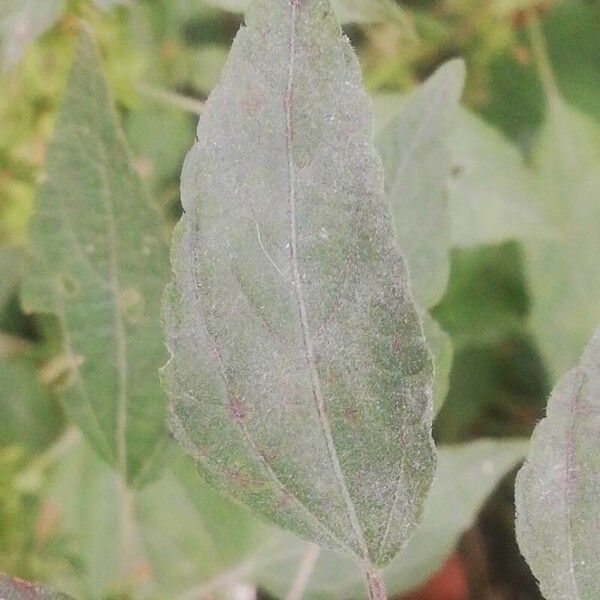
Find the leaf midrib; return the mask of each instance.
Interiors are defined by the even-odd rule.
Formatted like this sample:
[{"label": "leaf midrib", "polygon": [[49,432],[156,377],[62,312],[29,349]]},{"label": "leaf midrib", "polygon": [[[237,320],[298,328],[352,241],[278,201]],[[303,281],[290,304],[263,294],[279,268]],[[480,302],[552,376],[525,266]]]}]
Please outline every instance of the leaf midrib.
[{"label": "leaf midrib", "polygon": [[369,550],[357,514],[354,504],[347,486],[336,449],[330,424],[328,418],[309,325],[308,314],[298,260],[298,247],[295,164],[293,149],[293,132],[292,119],[294,92],[297,13],[298,0],[288,0],[290,15],[288,46],[288,80],[284,100],[286,117],[285,132],[285,142],[288,172],[288,196],[290,219],[290,241],[291,259],[294,279],[293,284],[297,300],[306,358],[311,374],[313,396],[318,417],[325,440],[329,460],[331,464],[345,504],[350,522],[364,561],[370,565]]}]

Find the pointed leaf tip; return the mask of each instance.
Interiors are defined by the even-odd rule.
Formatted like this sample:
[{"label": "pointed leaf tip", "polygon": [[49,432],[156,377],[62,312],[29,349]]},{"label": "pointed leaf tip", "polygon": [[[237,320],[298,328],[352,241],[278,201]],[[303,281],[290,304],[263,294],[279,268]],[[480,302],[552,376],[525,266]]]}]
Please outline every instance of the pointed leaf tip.
[{"label": "pointed leaf tip", "polygon": [[54,138],[48,149],[46,182],[41,187],[30,226],[32,260],[25,277],[22,292],[22,305],[29,312],[56,315],[62,337],[62,351],[67,385],[62,396],[68,415],[83,431],[102,458],[120,471],[132,486],[142,485],[158,469],[166,441],[165,430],[166,403],[156,373],[165,357],[159,313],[162,291],[168,271],[168,248],[163,238],[162,225],[134,169],[100,65],[99,53],[89,27],[82,23],[75,49],[73,63],[56,120]]},{"label": "pointed leaf tip", "polygon": [[370,107],[362,86],[356,57],[324,0],[294,2],[256,1],[233,45],[229,62],[200,119],[199,140],[188,156],[182,178],[182,197],[185,213],[176,230],[172,251],[173,280],[166,292],[164,316],[171,359],[163,372],[171,403],[173,431],[211,482],[277,523],[314,542],[353,554],[362,561],[385,565],[409,539],[419,520],[436,465],[431,432],[432,367],[418,314],[409,294],[406,266],[394,246],[383,194],[382,167],[373,145]]}]

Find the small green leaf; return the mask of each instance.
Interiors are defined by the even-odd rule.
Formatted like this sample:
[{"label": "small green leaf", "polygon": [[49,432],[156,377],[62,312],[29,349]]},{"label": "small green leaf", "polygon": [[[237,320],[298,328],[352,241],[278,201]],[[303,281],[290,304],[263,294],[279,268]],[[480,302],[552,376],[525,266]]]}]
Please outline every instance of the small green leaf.
[{"label": "small green leaf", "polygon": [[556,233],[550,239],[532,240],[525,246],[532,299],[531,323],[542,353],[555,379],[576,361],[593,329],[600,320],[600,269],[598,265],[598,250],[600,246],[600,127],[598,123],[567,106],[556,96],[551,96],[547,117],[535,158],[543,186],[540,205]]},{"label": "small green leaf", "polygon": [[[451,170],[447,179],[452,248],[468,248],[518,239],[544,239],[552,235],[551,226],[539,204],[541,190],[537,175],[526,166],[518,148],[509,142],[495,129],[466,108],[461,108],[456,116],[447,144],[451,158]],[[407,103],[408,97],[398,94],[381,94],[374,97],[377,136],[383,136],[393,119],[398,119]]]},{"label": "small green leaf", "polygon": [[[519,440],[502,441],[494,440],[482,440],[464,445],[439,448],[439,468],[427,503],[423,521],[406,547],[384,572],[390,596],[400,595],[424,581],[442,566],[445,559],[455,546],[461,534],[470,526],[486,499],[507,471],[517,464],[526,453],[527,442]],[[331,552],[323,552],[320,556],[304,600],[330,600],[334,598],[363,598],[360,576],[352,562]],[[288,536],[280,545],[279,558],[261,570],[258,582],[276,597],[282,597],[289,588],[302,556],[306,551],[308,545]]]},{"label": "small green leaf", "polygon": [[600,562],[598,557],[600,512],[600,380],[600,329],[598,329],[579,362],[559,383],[549,399],[547,417],[537,426],[532,439],[528,459],[518,475],[516,484],[517,534],[520,547],[540,585],[541,590],[547,600],[592,600],[600,597]]},{"label": "small green leaf", "polygon": [[454,354],[454,350],[452,341],[450,337],[430,314],[429,312],[425,311],[421,315],[426,339],[430,347],[434,363],[434,386],[433,395],[434,415],[438,413],[445,401],[448,392],[450,381],[450,374],[452,366]]},{"label": "small green leaf", "polygon": [[157,370],[164,358],[159,312],[161,292],[168,272],[168,254],[158,215],[150,204],[133,169],[100,68],[98,55],[92,36],[84,29],[80,35],[65,95],[57,117],[54,140],[48,151],[47,180],[42,187],[31,226],[33,263],[25,279],[22,299],[26,312],[53,313],[59,322],[63,339],[63,362],[71,368],[67,373],[70,384],[64,392],[64,403],[69,416],[83,431],[104,460],[119,470],[131,485],[140,485],[149,478],[160,460],[165,441],[165,404],[158,380]]},{"label": "small green leaf", "polygon": [[[430,308],[439,301],[445,290],[450,265],[450,222],[448,205],[447,184],[451,171],[449,137],[454,125],[464,80],[464,66],[461,61],[451,61],[442,67],[408,98],[390,102],[390,106],[380,101],[377,105],[381,113],[388,114],[385,127],[378,128],[377,142],[384,162],[387,195],[391,210],[397,242],[408,259],[416,298],[423,308]],[[427,312],[423,311],[422,318],[424,323],[426,338],[432,350],[435,369],[434,404],[435,413],[441,408],[447,394],[453,351],[449,337]]]},{"label": "small green leaf", "polygon": [[197,143],[188,156],[182,179],[182,200],[185,213],[175,232],[172,254],[174,278],[165,295],[165,321],[171,358],[163,373],[171,401],[172,430],[211,482],[277,523],[313,541],[354,555],[365,564],[386,565],[409,539],[419,519],[435,466],[431,434],[431,364],[416,307],[411,300],[405,263],[395,248],[383,191],[382,168],[373,144],[370,111],[361,83],[357,61],[326,0],[257,0],[247,13],[247,23],[234,42],[230,59],[200,118]]},{"label": "small green leaf", "polygon": [[377,138],[377,145],[383,160],[386,178],[386,193],[391,209],[396,239],[409,264],[415,297],[422,308],[431,308],[442,298],[449,276],[450,224],[447,189],[451,166],[449,136],[454,127],[465,76],[465,67],[462,61],[456,60],[447,63],[407,98],[400,113],[388,122]]},{"label": "small green leaf", "polygon": [[7,69],[15,65],[21,57],[27,45],[33,40],[42,34],[53,25],[62,13],[65,7],[65,0],[16,0],[3,0],[0,4],[0,64]]},{"label": "small green leaf", "polygon": [[118,586],[124,570],[124,533],[129,527],[124,521],[126,513],[123,504],[124,498],[119,478],[113,470],[108,467],[86,443],[78,440],[58,463],[44,495],[44,504],[46,512],[57,515],[54,536],[61,542],[67,555],[77,557],[76,569],[54,569],[52,573],[52,585],[65,590],[77,598],[102,598]]},{"label": "small green leaf", "polygon": [[73,600],[68,596],[55,592],[37,585],[29,583],[19,579],[11,579],[4,575],[0,574],[0,600]]}]

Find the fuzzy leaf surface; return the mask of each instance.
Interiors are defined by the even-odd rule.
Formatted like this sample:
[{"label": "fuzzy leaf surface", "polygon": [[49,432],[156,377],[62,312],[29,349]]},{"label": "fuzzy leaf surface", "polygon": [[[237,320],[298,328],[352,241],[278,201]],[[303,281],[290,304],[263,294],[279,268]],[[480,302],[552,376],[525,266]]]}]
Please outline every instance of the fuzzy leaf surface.
[{"label": "fuzzy leaf surface", "polygon": [[[447,446],[439,448],[439,467],[427,502],[423,520],[413,537],[404,549],[386,568],[384,574],[390,597],[400,596],[423,582],[440,568],[457,543],[461,535],[472,523],[487,498],[505,474],[521,460],[527,449],[527,441],[516,440],[482,440],[458,446]],[[331,552],[323,551],[320,556],[304,598],[308,600],[329,600],[333,598],[364,598],[360,574],[350,560]],[[307,545],[288,536],[287,544],[282,539],[277,559],[267,564],[261,571],[257,582],[276,597],[283,597],[290,586]],[[295,547],[297,553],[289,555]]]},{"label": "fuzzy leaf surface", "polygon": [[600,426],[600,329],[598,329],[579,362],[559,383],[548,402],[547,417],[537,426],[532,439],[527,461],[519,473],[516,486],[517,536],[520,547],[540,585],[541,590],[547,600],[592,600],[600,596],[600,560],[598,554],[600,538],[600,440],[598,433]]},{"label": "fuzzy leaf surface", "polygon": [[28,312],[54,314],[59,322],[63,341],[63,362],[70,367],[64,402],[68,415],[83,431],[102,458],[121,472],[130,484],[137,485],[147,479],[160,459],[163,448],[166,410],[157,372],[164,358],[160,317],[161,292],[168,272],[168,254],[158,215],[153,209],[133,169],[100,68],[98,54],[92,36],[84,30],[80,35],[65,95],[57,117],[54,140],[48,150],[47,179],[41,189],[31,227],[33,261],[24,283],[22,302]]},{"label": "fuzzy leaf surface", "polygon": [[55,592],[37,585],[18,579],[12,579],[0,574],[0,598],[3,600],[73,600],[68,596]]},{"label": "fuzzy leaf surface", "polygon": [[224,72],[200,119],[197,143],[188,156],[182,178],[183,217],[177,227],[172,248],[173,280],[165,295],[165,321],[171,358],[163,372],[171,402],[172,430],[211,482],[280,525],[322,545],[350,553],[364,562],[383,566],[402,548],[416,527],[433,475],[435,458],[431,437],[432,366],[416,308],[410,295],[406,265],[395,247],[383,192],[382,167],[372,142],[371,115],[354,54],[326,0],[259,0],[251,5]]}]

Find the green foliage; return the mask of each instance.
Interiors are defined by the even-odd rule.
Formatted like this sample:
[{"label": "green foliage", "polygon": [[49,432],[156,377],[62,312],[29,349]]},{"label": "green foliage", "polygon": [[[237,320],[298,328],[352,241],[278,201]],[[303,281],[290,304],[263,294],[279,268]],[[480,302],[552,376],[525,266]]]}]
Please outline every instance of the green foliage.
[{"label": "green foliage", "polygon": [[579,362],[559,383],[549,400],[547,417],[537,426],[533,436],[527,461],[519,473],[516,486],[517,532],[520,547],[531,567],[547,600],[573,599],[582,600],[596,598],[600,590],[600,578],[598,566],[598,529],[600,478],[600,445],[597,433],[600,423],[600,329],[598,329]]},{"label": "green foliage", "polygon": [[[313,541],[355,555],[366,567],[386,565],[407,541],[418,522],[435,464],[431,438],[431,366],[415,305],[411,302],[405,263],[394,250],[379,161],[371,141],[371,124],[356,62],[325,0],[313,0],[297,5],[264,0],[253,4],[246,16],[248,27],[240,31],[221,79],[205,106],[198,128],[198,141],[188,156],[182,179],[182,202],[185,213],[174,234],[172,257],[174,278],[165,295],[165,319],[170,360],[163,372],[171,402],[171,429],[213,483],[277,523]],[[229,166],[227,179],[220,177],[225,161]]]},{"label": "green foliage", "polygon": [[156,372],[164,358],[158,317],[161,293],[167,270],[167,252],[160,221],[131,166],[121,131],[117,124],[106,85],[99,70],[97,53],[91,35],[84,29],[80,35],[64,99],[57,116],[55,136],[48,153],[47,180],[41,188],[31,228],[33,262],[25,280],[22,294],[23,304],[28,312],[54,315],[59,324],[62,341],[61,363],[65,366],[64,404],[69,417],[80,427],[103,458],[118,469],[130,485],[139,485],[149,478],[160,461],[164,445],[165,410]]},{"label": "green foliage", "polygon": [[[136,179],[139,175],[170,226],[180,215],[179,174],[205,100],[216,85],[241,19],[201,0],[43,0],[0,0],[0,411],[0,572],[46,583],[84,600],[234,597],[240,581],[285,598],[309,564],[304,599],[361,598],[365,591],[353,560],[312,545],[261,521],[212,490],[177,450],[164,448],[163,403],[155,368],[163,361],[158,299],[168,269],[164,243],[155,268],[145,264],[139,235],[161,236],[163,227]],[[395,204],[409,271],[426,262],[414,294],[435,366],[434,403],[440,464],[420,527],[385,573],[390,594],[403,593],[437,571],[466,529],[474,528],[461,544],[469,557],[473,538],[483,540],[490,572],[478,573],[468,561],[469,577],[502,587],[485,592],[538,599],[524,584],[515,548],[496,547],[496,540],[513,532],[511,482],[474,524],[486,497],[524,453],[521,441],[472,440],[489,436],[528,436],[542,412],[551,381],[573,364],[598,321],[598,256],[599,71],[597,66],[599,6],[584,0],[546,2],[539,13],[554,76],[538,36],[533,45],[526,35],[530,0],[454,0],[446,2],[379,0],[339,0],[334,6],[355,49],[375,105],[376,144],[384,155],[388,185],[402,155],[409,165],[398,184],[414,201]],[[105,286],[84,274],[79,294],[85,294],[85,305],[63,295],[87,360],[79,366],[65,350],[64,324],[46,314],[53,298],[38,293],[34,318],[21,314],[17,297],[23,276],[46,284],[70,281],[81,239],[92,240],[106,259],[107,218],[88,173],[97,164],[99,140],[104,140],[107,173],[132,193],[111,193],[125,282],[144,272],[145,325],[128,336],[139,384],[128,397],[129,421],[141,432],[126,436],[130,490],[116,471],[116,443],[89,445],[96,416],[107,431],[115,431],[114,322],[98,307],[115,305]],[[257,290],[268,277],[281,285],[276,270],[268,271],[277,243],[261,222],[258,235],[255,227],[229,236],[254,248],[244,263],[262,260],[263,268],[236,272],[247,289]],[[227,453],[228,431],[206,422],[224,458],[218,466],[238,486],[247,484]],[[277,118],[255,117],[243,125],[281,138],[282,96],[268,96]],[[219,184],[233,190],[248,183],[242,167],[225,157],[219,170],[213,165]],[[75,51],[78,67],[64,83],[79,37],[81,17],[93,28],[102,59],[91,48]],[[305,447],[317,436],[314,431],[296,443],[286,430],[277,445],[308,470]],[[73,385],[78,366],[91,383],[91,403],[83,404]],[[336,128],[313,118],[323,103],[305,101],[315,137]],[[275,198],[260,203],[269,222],[286,220]],[[143,478],[138,467],[154,448],[164,458]],[[460,76],[457,55],[468,65],[463,106],[457,110]],[[405,143],[417,130],[431,134],[411,153]],[[114,99],[133,156],[126,153],[110,97]],[[235,113],[229,110],[211,130],[216,141]],[[593,426],[593,410],[574,415],[577,428]],[[328,496],[311,481],[298,492],[309,498]],[[548,415],[555,431],[565,429],[554,408],[557,387]],[[249,110],[261,107],[257,94],[237,95]],[[257,342],[248,329],[248,356],[268,346]],[[279,297],[265,293],[260,309],[271,310]],[[542,466],[541,453],[534,453],[525,473]],[[530,486],[535,508],[553,495],[546,485],[540,502]],[[337,178],[345,185],[357,180],[341,168]],[[59,396],[69,408],[65,420],[55,402]],[[339,214],[331,231],[343,232],[345,220]],[[491,510],[503,529],[489,531]],[[438,112],[430,109],[440,88],[443,96]],[[423,219],[419,236],[406,224]],[[268,145],[247,152],[255,161]],[[575,564],[574,578],[583,577],[583,565]],[[305,126],[297,100],[298,130]],[[214,304],[234,295],[228,287]],[[66,218],[57,207],[60,202],[70,207]],[[40,217],[52,224],[40,234]],[[355,138],[338,135],[340,147]],[[88,432],[82,441],[72,423]],[[576,458],[584,462],[594,454],[581,452]],[[545,577],[534,557],[534,574]],[[201,209],[217,203],[202,198]],[[318,150],[305,143],[306,156]],[[565,464],[559,451],[550,456]]]},{"label": "green foliage", "polygon": [[12,356],[0,362],[0,447],[19,446],[32,455],[46,448],[57,436],[63,423],[56,403],[40,381],[34,358],[26,354]]},{"label": "green foliage", "polygon": [[[402,594],[424,581],[441,566],[444,559],[455,545],[460,535],[470,524],[485,500],[503,475],[521,459],[527,449],[524,441],[501,441],[481,440],[471,444],[444,447],[439,450],[439,462],[438,471],[427,502],[423,519],[414,536],[400,554],[392,562],[384,572],[390,595]],[[320,556],[306,594],[306,600],[324,600],[332,598],[358,598],[363,596],[360,574],[350,560],[330,552],[323,552]],[[289,540],[287,546],[296,547],[298,551],[285,559],[272,561],[261,571],[260,582],[278,597],[284,597],[285,591],[289,588],[301,556],[306,552],[307,544]]]},{"label": "green foliage", "polygon": [[556,378],[574,363],[594,328],[600,320],[600,270],[598,266],[598,250],[600,246],[600,204],[597,199],[600,186],[600,125],[564,104],[562,100],[551,91],[546,122],[542,131],[535,159],[543,184],[541,207],[554,227],[554,236],[527,244],[526,249],[532,299],[532,327],[552,375]]}]

